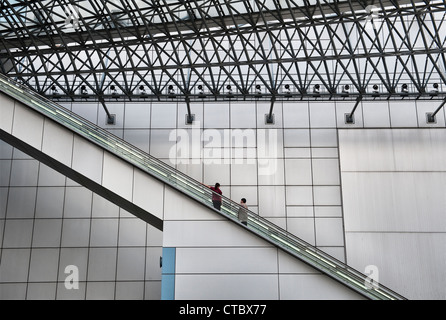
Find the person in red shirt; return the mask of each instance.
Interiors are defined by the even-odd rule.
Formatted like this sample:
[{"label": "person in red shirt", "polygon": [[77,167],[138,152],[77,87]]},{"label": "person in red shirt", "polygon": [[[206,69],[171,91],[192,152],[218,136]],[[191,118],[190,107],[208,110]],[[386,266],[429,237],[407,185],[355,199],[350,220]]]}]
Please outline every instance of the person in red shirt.
[{"label": "person in red shirt", "polygon": [[221,194],[222,196],[222,192],[220,188],[220,184],[218,183],[216,183],[214,187],[206,185],[205,186],[209,188],[213,191],[212,197],[212,201],[214,206],[217,210],[221,210],[222,199]]}]

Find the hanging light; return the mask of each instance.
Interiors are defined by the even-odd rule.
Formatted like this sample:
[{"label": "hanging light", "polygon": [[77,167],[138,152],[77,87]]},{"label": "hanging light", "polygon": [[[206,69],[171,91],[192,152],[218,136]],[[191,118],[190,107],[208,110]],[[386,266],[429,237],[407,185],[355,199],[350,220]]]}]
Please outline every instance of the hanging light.
[{"label": "hanging light", "polygon": [[291,98],[291,91],[290,86],[291,85],[287,84],[285,86],[284,92],[285,96],[289,98],[290,96]]},{"label": "hanging light", "polygon": [[231,85],[227,85],[226,87],[227,91],[227,94],[229,98],[232,98],[233,97],[233,93]]},{"label": "hanging light", "polygon": [[176,97],[175,95],[175,91],[173,85],[169,85],[168,90],[169,98],[173,98],[172,99]]},{"label": "hanging light", "polygon": [[198,94],[200,98],[205,98],[204,90],[202,85],[200,85],[202,84],[198,85]]},{"label": "hanging light", "polygon": [[347,84],[343,86],[342,91],[342,96],[345,97],[349,96],[350,90],[350,85]]},{"label": "hanging light", "polygon": [[319,97],[320,95],[320,86],[321,85],[318,84],[314,85],[313,90],[313,92],[314,96]]},{"label": "hanging light", "polygon": [[147,93],[144,86],[142,85],[140,85],[139,88],[139,90],[141,97],[147,97]]}]

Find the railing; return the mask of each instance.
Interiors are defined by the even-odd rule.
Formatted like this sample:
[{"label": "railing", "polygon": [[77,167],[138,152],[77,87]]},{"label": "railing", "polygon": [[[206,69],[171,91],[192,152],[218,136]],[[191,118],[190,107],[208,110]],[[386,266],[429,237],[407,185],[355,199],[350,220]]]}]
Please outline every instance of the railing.
[{"label": "railing", "polygon": [[0,91],[14,98],[42,114],[57,122],[151,175],[198,201],[250,231],[256,234],[325,274],[341,282],[366,297],[372,299],[398,300],[405,298],[380,284],[373,282],[370,278],[277,226],[249,210],[244,209],[248,216],[247,225],[243,225],[238,218],[238,212],[242,207],[238,204],[223,196],[220,210],[214,209],[212,199],[212,190],[208,187],[144,152],[134,146],[57,104],[40,96],[28,88],[0,74]]}]

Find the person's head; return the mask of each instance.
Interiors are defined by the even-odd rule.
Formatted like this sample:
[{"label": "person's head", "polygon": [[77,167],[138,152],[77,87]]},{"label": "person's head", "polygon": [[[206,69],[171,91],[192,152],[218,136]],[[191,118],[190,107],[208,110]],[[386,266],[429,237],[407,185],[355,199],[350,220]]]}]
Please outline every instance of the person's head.
[{"label": "person's head", "polygon": [[215,188],[219,188],[220,186],[219,182],[218,184],[217,182],[215,185]]},{"label": "person's head", "polygon": [[241,199],[241,203],[246,204],[246,200],[247,199],[243,198]]}]

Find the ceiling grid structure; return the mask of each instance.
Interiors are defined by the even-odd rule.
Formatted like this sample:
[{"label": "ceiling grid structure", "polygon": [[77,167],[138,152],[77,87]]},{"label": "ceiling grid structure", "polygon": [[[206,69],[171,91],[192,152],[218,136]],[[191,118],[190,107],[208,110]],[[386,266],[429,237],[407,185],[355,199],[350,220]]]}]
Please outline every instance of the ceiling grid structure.
[{"label": "ceiling grid structure", "polygon": [[444,100],[446,88],[446,1],[385,0],[371,1],[330,0],[192,0],[56,0],[2,0],[0,7],[0,72],[21,82],[47,97],[70,101],[133,101],[252,100],[324,100],[427,99]]}]

